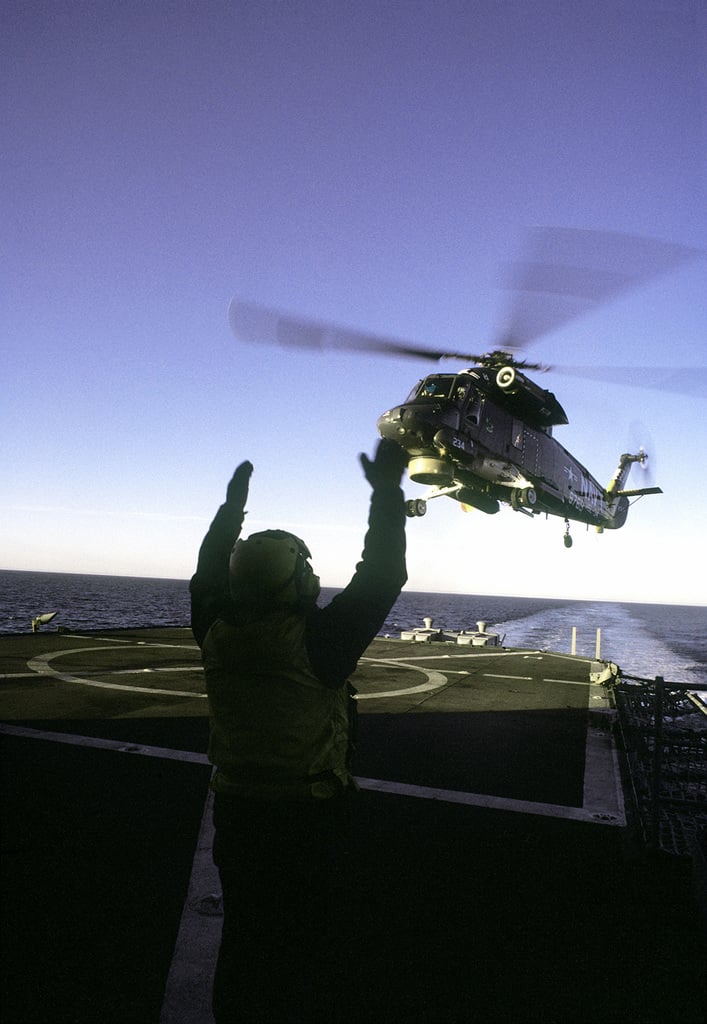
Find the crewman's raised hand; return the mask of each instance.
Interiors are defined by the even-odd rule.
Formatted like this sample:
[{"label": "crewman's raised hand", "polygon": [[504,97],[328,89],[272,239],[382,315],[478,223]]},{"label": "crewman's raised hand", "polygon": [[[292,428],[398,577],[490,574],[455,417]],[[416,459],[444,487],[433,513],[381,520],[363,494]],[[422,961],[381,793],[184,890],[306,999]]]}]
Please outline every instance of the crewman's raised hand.
[{"label": "crewman's raised hand", "polygon": [[374,490],[382,486],[399,486],[408,460],[408,455],[399,445],[389,439],[380,439],[372,462],[364,452],[359,457],[366,478]]},{"label": "crewman's raised hand", "polygon": [[244,509],[247,501],[250,477],[253,471],[253,465],[248,461],[244,461],[236,469],[227,487],[226,498],[226,503],[242,510]]}]

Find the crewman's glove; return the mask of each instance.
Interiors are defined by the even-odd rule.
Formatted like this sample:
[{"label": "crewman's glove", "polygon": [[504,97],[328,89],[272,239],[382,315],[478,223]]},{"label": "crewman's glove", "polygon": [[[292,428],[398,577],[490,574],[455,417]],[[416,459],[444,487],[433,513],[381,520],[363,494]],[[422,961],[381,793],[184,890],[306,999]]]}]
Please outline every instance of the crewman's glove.
[{"label": "crewman's glove", "polygon": [[373,489],[386,485],[399,486],[401,481],[403,472],[408,462],[408,454],[396,443],[387,439],[381,439],[378,444],[373,462],[364,454],[360,454],[360,461],[366,478]]},{"label": "crewman's glove", "polygon": [[226,498],[226,503],[241,510],[244,509],[247,501],[249,484],[250,477],[253,471],[253,465],[248,461],[244,461],[236,469],[227,487]]}]

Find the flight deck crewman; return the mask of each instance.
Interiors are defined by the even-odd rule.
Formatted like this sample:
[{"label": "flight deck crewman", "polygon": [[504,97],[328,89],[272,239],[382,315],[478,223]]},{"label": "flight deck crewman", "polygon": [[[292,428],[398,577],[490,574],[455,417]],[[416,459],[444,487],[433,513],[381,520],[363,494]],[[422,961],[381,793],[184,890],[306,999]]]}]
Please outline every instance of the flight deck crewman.
[{"label": "flight deck crewman", "polygon": [[214,856],[223,889],[224,921],[214,986],[213,1006],[216,1023],[234,1020],[265,1022],[335,1020],[332,1002],[337,987],[336,972],[345,969],[345,923],[336,918],[345,884],[346,827],[356,786],[350,771],[355,704],[349,678],[367,647],[378,633],[406,581],[405,550],[405,505],[400,484],[407,457],[397,444],[382,439],[372,461],[361,454],[361,465],[372,490],[368,525],[362,557],[348,586],[323,608],[316,605],[320,589],[305,542],[283,530],[267,530],[239,540],[253,465],[243,461],[227,487],[226,501],[220,508],[200,548],[197,570],[191,582],[192,628],[202,652],[210,714],[209,758],[214,765]]}]

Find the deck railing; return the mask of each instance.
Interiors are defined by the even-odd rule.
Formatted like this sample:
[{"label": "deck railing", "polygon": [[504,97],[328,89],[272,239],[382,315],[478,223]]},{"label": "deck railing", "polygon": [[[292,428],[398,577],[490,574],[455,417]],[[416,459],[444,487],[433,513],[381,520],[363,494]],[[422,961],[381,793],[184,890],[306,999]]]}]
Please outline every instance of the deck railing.
[{"label": "deck railing", "polygon": [[667,682],[661,677],[649,680],[621,674],[613,690],[624,747],[645,842],[650,847],[681,855],[703,856],[707,839],[707,683],[683,683]]}]

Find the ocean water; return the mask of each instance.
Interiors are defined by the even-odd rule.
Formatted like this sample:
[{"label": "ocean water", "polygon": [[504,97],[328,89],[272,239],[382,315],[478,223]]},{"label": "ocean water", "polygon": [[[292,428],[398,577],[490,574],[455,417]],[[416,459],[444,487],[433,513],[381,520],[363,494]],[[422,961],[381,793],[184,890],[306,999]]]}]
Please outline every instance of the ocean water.
[{"label": "ocean water", "polygon": [[402,593],[382,631],[394,636],[404,629],[422,625],[425,617],[431,617],[434,625],[448,630],[475,629],[477,621],[484,620],[489,630],[505,635],[505,646],[557,651],[567,653],[571,651],[573,631],[576,627],[576,654],[590,657],[595,656],[599,629],[600,656],[619,665],[625,674],[650,679],[659,675],[672,682],[707,683],[707,607],[580,601],[489,596]]},{"label": "ocean water", "polygon": [[95,575],[10,571],[0,571],[0,634],[31,631],[31,619],[40,614],[57,612],[57,616],[46,629],[56,629],[60,624],[76,631],[147,626],[189,625],[189,594],[187,581]]},{"label": "ocean water", "polygon": [[[406,591],[401,595],[380,633],[396,637],[403,630],[423,625],[424,617],[431,617],[435,626],[454,631],[476,628],[477,621],[485,620],[488,629],[505,634],[506,646],[570,652],[573,627],[576,627],[576,654],[594,657],[598,630],[600,634],[600,656],[618,664],[626,674],[651,679],[659,674],[669,681],[707,683],[707,607],[596,602],[498,596],[419,593]],[[57,611],[56,619],[43,629],[54,630],[59,626],[78,631],[153,626],[189,626],[189,597],[187,581],[93,575],[0,571],[0,634],[30,632],[33,616]],[[336,591],[324,589],[319,603],[328,602]]]}]

